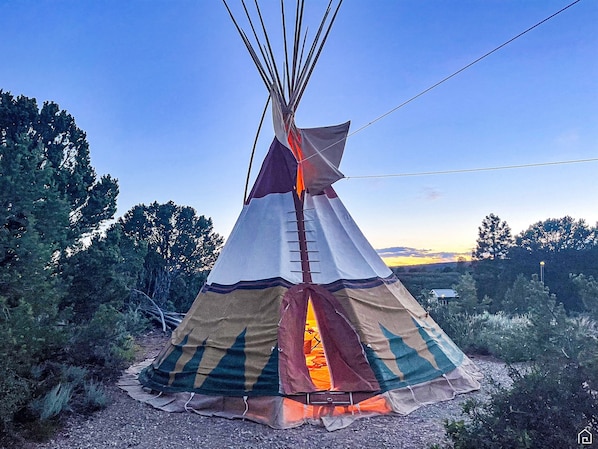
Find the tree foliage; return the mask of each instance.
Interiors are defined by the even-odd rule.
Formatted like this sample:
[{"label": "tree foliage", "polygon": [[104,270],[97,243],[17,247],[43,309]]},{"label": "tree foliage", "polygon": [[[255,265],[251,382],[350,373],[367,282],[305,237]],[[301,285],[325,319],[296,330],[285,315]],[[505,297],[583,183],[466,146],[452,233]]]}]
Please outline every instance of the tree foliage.
[{"label": "tree foliage", "polygon": [[598,320],[598,281],[592,276],[587,276],[583,274],[575,275],[570,275],[571,280],[578,290],[586,310],[592,315],[594,319]]},{"label": "tree foliage", "polygon": [[118,221],[125,235],[147,243],[147,254],[144,261],[144,270],[139,283],[138,288],[162,306],[170,302],[171,306],[185,311],[190,305],[216,259],[223,241],[221,237],[213,231],[212,219],[201,216],[190,206],[179,206],[171,201],[164,204],[154,202],[148,206],[143,204],[135,206]]},{"label": "tree foliage", "polygon": [[107,402],[97,379],[112,379],[131,361],[133,353],[132,333],[143,329],[147,323],[139,312],[139,304],[130,290],[144,284],[150,292],[163,294],[162,300],[182,303],[193,298],[214,261],[222,239],[213,232],[211,219],[196,214],[193,209],[173,204],[137,206],[124,218],[106,229],[107,220],[112,219],[116,209],[117,183],[110,175],[97,176],[90,162],[89,146],[84,132],[78,128],[73,117],[50,101],[38,109],[36,100],[0,91],[0,355],[0,438],[18,425],[27,426],[42,435],[65,413],[73,410],[79,412],[94,409]]},{"label": "tree foliage", "polygon": [[459,299],[454,303],[455,309],[458,312],[473,313],[479,310],[482,306],[479,302],[476,284],[473,276],[469,273],[465,273],[459,278],[459,282],[451,287],[459,294]]},{"label": "tree foliage", "polygon": [[64,275],[70,279],[68,293],[62,303],[62,307],[70,307],[74,314],[84,320],[91,319],[101,304],[110,305],[121,311],[128,301],[131,288],[136,286],[142,274],[144,259],[147,254],[147,244],[143,241],[129,237],[122,230],[120,225],[116,224],[110,227],[104,235],[95,236],[86,248],[77,252],[70,257],[64,268]]},{"label": "tree foliage", "polygon": [[520,274],[516,279],[513,285],[507,290],[503,304],[504,310],[511,314],[518,314],[522,315],[528,313],[533,309],[541,308],[543,304],[547,304],[550,302],[555,302],[555,295],[549,295],[548,290],[543,283],[539,281],[537,275],[532,276],[531,283],[524,275]]},{"label": "tree foliage", "polygon": [[[587,225],[583,219],[577,220],[566,216],[558,219],[553,218],[538,222],[516,236],[505,258],[490,258],[491,250],[484,251],[491,239],[480,239],[474,255],[473,267],[479,295],[492,298],[491,311],[496,312],[505,308],[503,302],[507,290],[521,273],[526,277],[539,273],[542,263],[543,281],[560,299],[568,310],[582,311],[584,307],[578,288],[574,284],[569,274],[576,273],[598,276],[598,230]],[[480,235],[486,234],[483,230],[492,228],[489,223],[499,223],[499,218],[490,213],[480,228]],[[489,222],[488,217],[494,217]],[[509,227],[504,222],[504,228]]]},{"label": "tree foliage", "polygon": [[563,251],[570,250],[581,251],[592,248],[598,244],[598,236],[595,229],[590,228],[583,219],[576,220],[569,216],[558,219],[549,219],[535,223],[516,237],[516,246],[528,252],[536,252],[540,251],[556,253]]},{"label": "tree foliage", "polygon": [[[79,259],[70,255],[78,250],[83,237],[98,230],[102,223],[113,216],[116,206],[117,182],[107,175],[98,180],[90,163],[88,145],[84,134],[76,125],[72,117],[53,103],[46,103],[39,111],[35,100],[21,96],[16,98],[0,90],[0,354],[0,390],[3,394],[1,409],[0,430],[10,429],[16,416],[40,417],[33,406],[42,397],[50,393],[59,382],[52,366],[73,364],[68,349],[73,337],[71,323],[85,324],[70,303],[71,274],[76,271],[70,264]],[[97,340],[98,346],[113,344],[109,335],[105,340]],[[93,299],[101,303],[103,296]]]},{"label": "tree foliage", "polygon": [[[13,162],[11,173],[13,182],[22,187],[32,178],[15,179],[14,175],[19,167],[34,175],[32,179],[38,196],[34,203],[35,207],[43,209],[43,216],[49,224],[41,235],[46,240],[52,239],[61,251],[78,242],[81,237],[98,230],[101,223],[112,217],[116,210],[116,199],[118,192],[118,183],[108,174],[98,179],[90,161],[89,146],[84,132],[77,126],[73,117],[53,102],[45,102],[40,110],[35,99],[22,96],[14,97],[9,93],[0,90],[0,134],[5,166]],[[31,215],[23,216],[23,211],[16,210],[16,217],[21,220],[35,218]],[[24,205],[24,200],[10,204],[9,211]],[[62,221],[57,228],[53,227],[55,221]],[[9,197],[2,196],[5,207]],[[57,200],[62,203],[60,208],[55,209]],[[64,216],[65,207],[69,213]]]},{"label": "tree foliage", "polygon": [[513,239],[510,228],[506,221],[501,220],[497,215],[491,213],[483,219],[481,226],[478,229],[478,237],[476,247],[472,253],[473,260],[481,260],[490,259],[488,260],[504,259],[507,257],[509,249],[513,244]]}]

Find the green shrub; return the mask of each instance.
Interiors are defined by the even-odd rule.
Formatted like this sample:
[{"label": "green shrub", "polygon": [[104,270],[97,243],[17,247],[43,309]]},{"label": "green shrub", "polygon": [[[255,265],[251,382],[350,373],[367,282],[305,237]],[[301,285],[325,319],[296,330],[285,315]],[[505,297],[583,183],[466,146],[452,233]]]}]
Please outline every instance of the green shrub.
[{"label": "green shrub", "polygon": [[141,334],[150,328],[150,322],[142,312],[138,308],[134,308],[130,307],[127,311],[122,314],[122,323],[126,331],[133,335],[139,335]]},{"label": "green shrub", "polygon": [[66,321],[49,322],[46,314],[36,314],[32,305],[22,302],[10,308],[0,297],[0,351],[3,355],[0,362],[0,432],[13,435],[18,429],[29,429],[26,434],[37,440],[51,435],[58,417],[65,412],[85,413],[103,407],[108,399],[100,386],[90,379],[113,379],[132,361],[134,353],[133,340],[126,327],[141,329],[143,321],[133,313],[122,314],[112,306],[100,305],[90,320],[80,322],[75,326]]},{"label": "green shrub", "polygon": [[514,382],[511,388],[498,390],[487,404],[470,400],[465,403],[464,410],[470,421],[452,421],[446,423],[446,430],[456,449],[548,448],[567,448],[575,446],[577,433],[588,425],[598,429],[598,401],[587,385],[586,381],[591,373],[576,363],[565,363],[561,360],[555,363],[545,364],[535,364],[523,374],[513,371],[511,376]]},{"label": "green shrub", "polygon": [[84,392],[81,405],[82,405],[81,412],[88,413],[105,408],[108,404],[109,400],[104,387],[101,383],[92,380],[84,383]]},{"label": "green shrub", "polygon": [[0,361],[0,432],[11,433],[14,427],[13,423],[15,416],[25,409],[34,398],[46,393],[40,366],[44,364],[48,359],[59,357],[59,349],[66,339],[66,332],[59,326],[49,324],[50,318],[56,319],[56,315],[54,310],[36,312],[37,308],[21,300],[15,305],[11,307],[5,299],[0,297]]},{"label": "green shrub", "polygon": [[487,344],[480,336],[484,331],[485,327],[490,315],[486,313],[482,314],[471,314],[463,312],[456,312],[450,303],[448,307],[439,305],[430,310],[431,316],[444,331],[463,351],[482,355],[486,355],[490,354],[490,349]]},{"label": "green shrub", "polygon": [[78,387],[84,383],[86,378],[89,376],[89,370],[83,367],[70,365],[60,365],[59,368],[60,373],[59,374],[61,381],[67,382],[71,384],[75,387]]},{"label": "green shrub", "polygon": [[477,337],[479,342],[478,345],[484,348],[491,354],[501,359],[511,363],[529,360],[532,356],[533,350],[529,341],[530,325],[529,317],[525,316],[514,316],[510,317],[500,311],[498,314],[486,314],[483,327]]},{"label": "green shrub", "polygon": [[531,323],[528,316],[516,316],[510,317],[503,313],[491,314],[486,312],[479,314],[453,313],[450,304],[431,312],[433,317],[441,327],[463,351],[483,355],[492,355],[509,362],[514,362],[530,360],[534,351],[530,339],[530,329]]},{"label": "green shrub", "polygon": [[101,304],[88,323],[80,327],[73,340],[70,356],[77,365],[88,367],[91,373],[105,379],[112,379],[118,376],[122,370],[134,359],[134,340],[125,327],[122,314],[110,305]]},{"label": "green shrub", "polygon": [[70,403],[73,393],[74,386],[69,383],[65,384],[59,383],[41,398],[34,400],[31,405],[31,409],[34,410],[42,421],[48,420],[57,416],[62,412],[70,409]]},{"label": "green shrub", "polygon": [[13,425],[13,421],[14,415],[31,399],[31,394],[29,382],[24,378],[20,376],[13,370],[5,366],[1,361],[0,374],[2,378],[0,382],[0,434],[3,432],[11,432]]},{"label": "green shrub", "polygon": [[[518,324],[515,318],[493,318],[503,334],[510,328],[505,323],[514,324],[508,345],[498,345],[499,350],[516,360],[516,340],[519,335],[521,347],[527,343],[527,348],[519,356],[533,360],[520,371],[511,368],[510,375],[513,380],[511,388],[498,390],[486,404],[468,400],[463,410],[469,420],[446,422],[446,430],[456,449],[541,448],[549,447],[567,448],[575,446],[577,433],[586,427],[598,430],[598,325],[588,317],[568,318],[563,309],[541,284],[534,279],[527,285],[519,279],[519,290],[528,293],[526,305],[529,314]],[[523,304],[519,299],[512,296],[513,301]]]}]

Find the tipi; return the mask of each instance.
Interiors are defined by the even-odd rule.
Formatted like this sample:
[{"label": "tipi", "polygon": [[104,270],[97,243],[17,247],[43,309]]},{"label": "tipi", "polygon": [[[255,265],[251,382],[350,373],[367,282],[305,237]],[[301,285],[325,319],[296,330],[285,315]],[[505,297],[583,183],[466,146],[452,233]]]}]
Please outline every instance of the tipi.
[{"label": "tipi", "polygon": [[[302,35],[303,0],[298,0],[291,51],[285,53],[284,67],[277,67],[257,2],[257,11],[265,45],[254,46],[232,17],[270,93],[276,135],[236,224],[202,290],[162,353],[135,378],[121,384],[131,395],[168,411],[193,411],[201,414],[253,420],[277,428],[289,428],[308,422],[324,424],[329,430],[344,427],[358,417],[389,413],[407,414],[423,405],[453,398],[457,394],[479,389],[480,374],[475,366],[433,321],[378,256],[358,228],[330,185],[343,176],[338,169],[350,123],[308,130],[295,127],[294,114],[341,4],[328,7],[311,45],[304,56],[305,39]],[[256,41],[258,28],[247,14]],[[149,389],[162,394],[148,394]]]}]

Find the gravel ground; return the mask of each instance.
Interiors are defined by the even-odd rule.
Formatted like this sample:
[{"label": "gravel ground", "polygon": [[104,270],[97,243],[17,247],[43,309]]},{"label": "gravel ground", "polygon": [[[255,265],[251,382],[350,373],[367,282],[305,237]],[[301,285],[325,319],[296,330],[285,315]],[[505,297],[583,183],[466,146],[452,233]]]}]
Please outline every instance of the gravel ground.
[{"label": "gravel ground", "polygon": [[[485,399],[491,389],[491,379],[504,385],[510,381],[504,364],[491,358],[472,357],[485,376],[482,388],[479,392],[462,395],[453,400],[423,407],[407,416],[381,416],[358,420],[347,428],[332,432],[320,427],[305,425],[295,429],[275,430],[266,426],[247,421],[205,417],[189,413],[167,413],[131,399],[125,392],[113,386],[108,390],[113,401],[107,408],[87,418],[73,417],[53,439],[45,443],[29,446],[31,448],[57,449],[110,448],[183,449],[200,447],[204,449],[246,448],[273,449],[289,448],[298,449],[316,448],[320,449],[375,448],[421,449],[445,441],[443,419],[461,419],[461,404],[468,398]],[[164,340],[158,333],[146,338],[139,359],[154,356]]]}]

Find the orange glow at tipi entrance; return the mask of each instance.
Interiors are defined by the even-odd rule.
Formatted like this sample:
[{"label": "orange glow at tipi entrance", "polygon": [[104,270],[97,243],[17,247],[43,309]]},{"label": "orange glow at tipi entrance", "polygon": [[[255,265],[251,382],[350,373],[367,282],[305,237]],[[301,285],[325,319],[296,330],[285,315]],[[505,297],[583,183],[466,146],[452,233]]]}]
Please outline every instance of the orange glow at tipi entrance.
[{"label": "orange glow at tipi entrance", "polygon": [[325,348],[320,335],[317,321],[311,299],[309,299],[304,337],[304,351],[306,363],[311,379],[318,390],[325,391],[332,389],[330,374],[325,354]]}]

